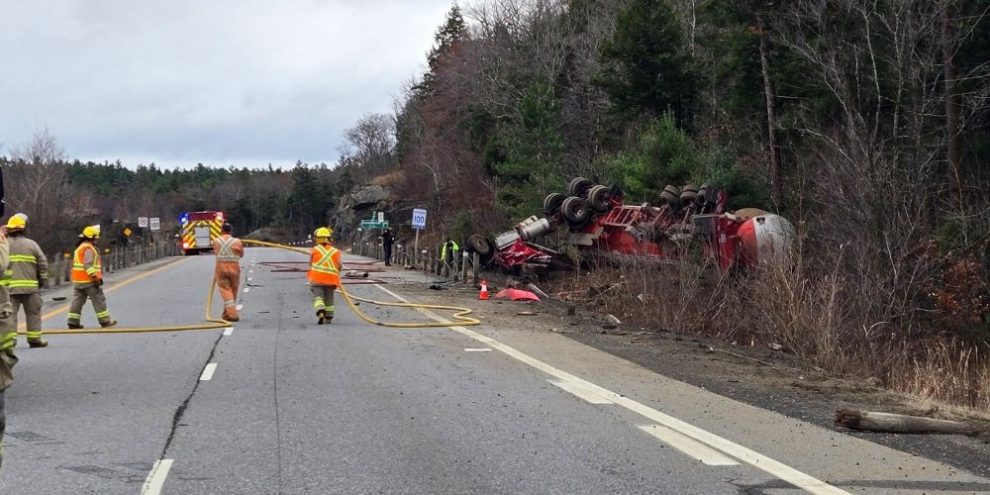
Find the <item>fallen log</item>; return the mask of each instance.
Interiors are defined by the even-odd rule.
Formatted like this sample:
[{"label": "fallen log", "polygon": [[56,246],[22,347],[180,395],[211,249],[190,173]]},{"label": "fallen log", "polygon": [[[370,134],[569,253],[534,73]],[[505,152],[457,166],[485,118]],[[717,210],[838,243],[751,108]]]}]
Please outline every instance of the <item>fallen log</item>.
[{"label": "fallen log", "polygon": [[927,434],[935,433],[942,434],[960,434],[973,436],[980,435],[983,431],[969,424],[960,422],[889,413],[859,411],[847,409],[840,409],[835,416],[835,425],[851,429],[877,432]]}]

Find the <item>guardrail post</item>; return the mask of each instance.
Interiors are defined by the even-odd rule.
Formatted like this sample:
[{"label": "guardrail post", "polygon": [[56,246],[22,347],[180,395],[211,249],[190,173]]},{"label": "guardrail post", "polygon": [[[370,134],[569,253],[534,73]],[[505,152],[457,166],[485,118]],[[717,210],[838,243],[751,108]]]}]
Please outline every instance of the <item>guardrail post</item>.
[{"label": "guardrail post", "polygon": [[476,252],[472,254],[472,261],[473,283],[476,285],[480,283],[480,255]]}]

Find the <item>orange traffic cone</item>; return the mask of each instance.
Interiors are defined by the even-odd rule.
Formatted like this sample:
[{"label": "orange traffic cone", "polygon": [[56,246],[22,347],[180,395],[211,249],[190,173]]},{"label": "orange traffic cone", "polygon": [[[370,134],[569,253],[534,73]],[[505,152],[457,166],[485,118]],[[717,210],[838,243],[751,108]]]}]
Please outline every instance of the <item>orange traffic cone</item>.
[{"label": "orange traffic cone", "polygon": [[489,300],[489,291],[487,285],[487,280],[482,280],[481,283],[481,287],[479,295],[479,300]]}]

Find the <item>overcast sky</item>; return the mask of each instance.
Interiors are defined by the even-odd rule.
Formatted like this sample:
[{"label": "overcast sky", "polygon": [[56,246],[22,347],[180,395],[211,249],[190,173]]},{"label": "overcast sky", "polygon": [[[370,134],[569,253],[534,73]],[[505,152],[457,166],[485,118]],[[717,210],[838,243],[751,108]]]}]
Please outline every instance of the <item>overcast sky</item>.
[{"label": "overcast sky", "polygon": [[36,130],[47,126],[71,158],[99,161],[120,159],[127,166],[153,162],[166,167],[186,167],[199,162],[221,166],[291,165],[297,159],[312,163],[337,161],[344,131],[364,114],[390,111],[404,84],[423,71],[434,34],[453,2],[445,0],[1,0],[0,7],[0,131],[1,155],[28,141]]}]

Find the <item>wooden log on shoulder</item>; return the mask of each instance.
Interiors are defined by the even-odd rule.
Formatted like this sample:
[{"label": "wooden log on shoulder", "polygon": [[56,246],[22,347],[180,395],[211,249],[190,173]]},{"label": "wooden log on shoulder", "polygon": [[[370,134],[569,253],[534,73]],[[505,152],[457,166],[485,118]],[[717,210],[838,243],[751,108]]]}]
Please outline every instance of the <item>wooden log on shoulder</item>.
[{"label": "wooden log on shoulder", "polygon": [[933,433],[946,434],[960,434],[974,436],[984,432],[970,424],[960,422],[889,413],[859,411],[847,409],[843,409],[836,412],[835,419],[835,425],[851,429],[877,432],[927,434]]}]

